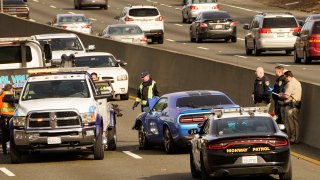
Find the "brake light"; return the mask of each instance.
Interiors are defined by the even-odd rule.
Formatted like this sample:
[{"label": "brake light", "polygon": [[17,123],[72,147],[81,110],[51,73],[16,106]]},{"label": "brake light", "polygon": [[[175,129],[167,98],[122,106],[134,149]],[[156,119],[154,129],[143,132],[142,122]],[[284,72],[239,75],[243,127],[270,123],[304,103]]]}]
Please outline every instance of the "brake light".
[{"label": "brake light", "polygon": [[141,38],[139,38],[139,41],[142,42],[147,42],[147,38],[145,37]]},{"label": "brake light", "polygon": [[89,25],[85,25],[80,27],[84,28],[91,28],[93,26]]},{"label": "brake light", "polygon": [[309,41],[308,39],[309,43],[315,43],[320,42],[320,37],[309,37]]},{"label": "brake light", "polygon": [[158,17],[154,20],[158,21],[162,21],[163,19],[163,17],[161,16]]},{"label": "brake light", "polygon": [[291,28],[290,31],[293,32],[300,32],[300,28],[298,27],[294,28]]},{"label": "brake light", "polygon": [[220,8],[218,4],[215,5],[211,7],[213,8],[211,9],[215,10],[219,10]]},{"label": "brake light", "polygon": [[205,23],[200,23],[199,27],[200,25],[200,28],[208,28],[208,25]]},{"label": "brake light", "polygon": [[16,12],[24,12],[29,10],[25,8],[16,8]]},{"label": "brake light", "polygon": [[259,31],[260,35],[261,34],[271,33],[271,29],[267,28],[260,28]]},{"label": "brake light", "polygon": [[134,19],[127,16],[126,16],[124,20],[127,21],[134,21]]},{"label": "brake light", "polygon": [[206,120],[207,118],[206,116],[202,115],[199,115],[195,116],[181,116],[179,120],[180,123],[189,123],[202,122]]},{"label": "brake light", "polygon": [[198,7],[196,6],[190,6],[189,9],[192,10],[198,10]]},{"label": "brake light", "polygon": [[278,138],[279,139],[271,139],[269,140],[269,144],[275,147],[283,146],[287,146],[288,145],[288,141],[286,139],[282,139]]},{"label": "brake light", "polygon": [[236,27],[237,23],[236,25],[236,22],[231,22],[230,26],[235,27]]}]

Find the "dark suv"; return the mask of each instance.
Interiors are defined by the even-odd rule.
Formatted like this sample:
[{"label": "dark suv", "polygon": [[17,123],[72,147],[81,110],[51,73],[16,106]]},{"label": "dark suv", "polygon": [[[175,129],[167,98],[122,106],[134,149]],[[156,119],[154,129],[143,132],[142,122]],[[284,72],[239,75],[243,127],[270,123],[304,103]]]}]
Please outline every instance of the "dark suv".
[{"label": "dark suv", "polygon": [[294,50],[294,59],[295,63],[301,63],[301,60],[302,61],[307,64],[311,63],[313,59],[314,60],[320,60],[320,19],[316,19],[318,20],[310,20],[306,22],[302,28],[300,33],[294,33],[294,35],[298,37],[295,43]]},{"label": "dark suv", "polygon": [[3,11],[4,13],[12,15],[18,17],[26,19],[29,19],[29,8],[27,2],[27,0],[3,0]]}]

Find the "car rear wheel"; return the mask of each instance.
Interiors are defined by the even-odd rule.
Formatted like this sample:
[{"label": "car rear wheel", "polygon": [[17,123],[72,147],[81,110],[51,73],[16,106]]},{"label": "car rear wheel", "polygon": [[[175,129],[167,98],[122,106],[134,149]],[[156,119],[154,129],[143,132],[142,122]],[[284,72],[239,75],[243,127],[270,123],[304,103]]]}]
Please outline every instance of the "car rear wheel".
[{"label": "car rear wheel", "polygon": [[211,178],[208,173],[204,165],[204,162],[202,161],[204,161],[202,157],[202,154],[201,157],[201,179],[203,180],[207,180],[211,179]]},{"label": "car rear wheel", "polygon": [[256,45],[255,43],[254,45],[254,50],[255,56],[257,56],[261,55],[261,49],[260,51]]},{"label": "car rear wheel", "polygon": [[292,54],[292,50],[287,50],[285,51],[286,55],[291,55]]},{"label": "car rear wheel", "polygon": [[158,44],[163,44],[164,40],[164,36],[162,34],[158,39]]},{"label": "car rear wheel", "polygon": [[186,17],[185,19],[182,13],[182,22],[184,23],[188,22],[187,21]]},{"label": "car rear wheel", "polygon": [[120,97],[121,100],[128,100],[129,98],[129,93],[125,93],[127,94],[121,94]]},{"label": "car rear wheel", "polygon": [[196,41],[197,43],[201,43],[202,42],[202,38],[199,37],[199,34],[197,30],[196,33]]},{"label": "car rear wheel", "polygon": [[149,148],[149,143],[145,133],[143,124],[140,124],[139,127],[138,132],[139,148],[140,150],[144,150]]},{"label": "car rear wheel", "polygon": [[231,42],[237,42],[237,37],[232,37],[231,40]]},{"label": "car rear wheel", "polygon": [[227,38],[226,37],[225,42],[229,42],[230,40],[231,39]]},{"label": "car rear wheel", "polygon": [[195,42],[195,38],[193,36],[192,30],[190,28],[190,34],[189,32],[190,36],[190,40],[191,42]]},{"label": "car rear wheel", "polygon": [[279,174],[279,179],[282,180],[291,180],[292,178],[292,167],[290,162],[290,167],[288,172],[287,173]]},{"label": "car rear wheel", "polygon": [[171,134],[170,130],[166,127],[165,126],[164,132],[164,136],[163,134],[164,140],[164,148],[166,153],[170,154],[174,153],[175,149],[173,140]]},{"label": "car rear wheel", "polygon": [[306,64],[310,64],[311,62],[311,58],[307,56],[307,53],[305,49],[304,52],[304,63]]},{"label": "car rear wheel", "polygon": [[299,58],[297,53],[295,49],[294,51],[294,62],[297,63],[301,63],[301,58]]},{"label": "car rear wheel", "polygon": [[194,159],[192,151],[190,153],[190,163],[191,173],[193,178],[200,178],[201,176],[201,171],[197,170],[194,162]]},{"label": "car rear wheel", "polygon": [[18,164],[22,162],[22,156],[20,151],[16,148],[15,144],[11,139],[10,144],[10,153],[11,163],[14,164]]},{"label": "car rear wheel", "polygon": [[253,51],[253,50],[248,48],[247,43],[247,41],[245,41],[245,45],[246,55],[252,55]]},{"label": "car rear wheel", "polygon": [[104,158],[104,145],[102,141],[103,137],[102,139],[102,129],[101,127],[99,133],[98,137],[97,137],[95,142],[93,148],[94,159],[97,160],[103,160]]}]

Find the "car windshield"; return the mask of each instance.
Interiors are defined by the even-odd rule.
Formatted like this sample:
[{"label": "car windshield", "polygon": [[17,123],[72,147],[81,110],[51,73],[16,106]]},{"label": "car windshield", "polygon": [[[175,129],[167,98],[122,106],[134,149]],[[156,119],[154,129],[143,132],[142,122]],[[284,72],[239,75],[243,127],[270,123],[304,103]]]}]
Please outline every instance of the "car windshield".
[{"label": "car windshield", "polygon": [[274,120],[270,117],[249,116],[245,117],[239,117],[225,118],[217,120],[214,120],[214,125],[211,127],[217,130],[212,132],[217,132],[217,135],[220,136],[227,135],[225,136],[234,135],[238,135],[259,134],[269,134],[274,133],[276,132],[273,121]]},{"label": "car windshield", "polygon": [[60,16],[58,20],[58,22],[63,23],[84,23],[88,22],[88,19],[83,16]]},{"label": "car windshield", "polygon": [[[22,61],[21,50],[21,46],[2,46],[4,47],[0,47],[0,64],[15,63],[21,63]],[[26,60],[27,62],[31,62],[32,58],[31,48],[28,46],[26,46]]]},{"label": "car windshield", "polygon": [[50,44],[51,46],[52,51],[67,51],[69,50],[82,51],[84,50],[80,42],[77,38],[53,38],[51,39],[44,39],[38,40],[41,45],[44,46],[44,44]]},{"label": "car windshield", "polygon": [[218,1],[216,0],[192,0],[192,3],[195,4],[208,3],[215,3]]},{"label": "car windshield", "polygon": [[51,98],[86,98],[90,97],[90,94],[85,80],[54,80],[52,81],[47,81],[29,82],[27,83],[23,93],[22,96],[22,101],[38,99]]},{"label": "car windshield", "polygon": [[184,107],[201,108],[218,106],[219,105],[227,105],[234,104],[229,98],[223,95],[205,95],[201,96],[194,96],[184,97],[177,99],[176,103],[176,107],[180,107],[178,108]]},{"label": "car windshield", "polygon": [[263,21],[263,28],[293,28],[298,27],[298,25],[296,21],[293,17],[280,17],[278,18],[265,18]]},{"label": "car windshield", "polygon": [[88,67],[92,68],[105,67],[115,67],[117,66],[117,62],[113,56],[103,55],[105,56],[92,56],[76,57],[75,60],[75,66],[78,67]]},{"label": "car windshield", "polygon": [[320,21],[315,21],[317,22],[314,22],[312,33],[313,34],[320,34]]},{"label": "car windshield", "polygon": [[25,5],[26,3],[22,0],[3,0],[3,4],[6,5]]},{"label": "car windshield", "polygon": [[126,35],[137,34],[141,34],[143,33],[141,29],[137,26],[128,27],[124,26],[125,27],[110,27],[108,33],[112,35]]},{"label": "car windshield", "polygon": [[159,15],[159,13],[157,9],[153,8],[141,8],[137,9],[132,9],[129,11],[129,15],[131,16],[140,17],[157,16]]}]

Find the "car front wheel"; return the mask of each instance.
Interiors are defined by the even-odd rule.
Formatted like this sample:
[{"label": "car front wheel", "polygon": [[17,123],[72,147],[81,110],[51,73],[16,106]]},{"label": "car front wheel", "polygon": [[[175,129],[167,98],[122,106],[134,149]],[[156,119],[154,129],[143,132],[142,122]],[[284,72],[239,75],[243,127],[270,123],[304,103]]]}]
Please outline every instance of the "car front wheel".
[{"label": "car front wheel", "polygon": [[16,148],[15,144],[11,139],[10,144],[10,153],[11,163],[13,164],[17,164],[21,163],[22,156],[20,151]]},{"label": "car front wheel", "polygon": [[301,58],[299,58],[297,53],[295,49],[294,52],[294,62],[299,64],[300,62],[301,64]]},{"label": "car front wheel", "polygon": [[138,129],[138,133],[139,147],[140,150],[144,150],[149,148],[149,143],[145,133],[143,124],[140,124]]},{"label": "car front wheel", "polygon": [[103,160],[104,158],[104,145],[102,141],[103,137],[102,139],[102,129],[101,127],[99,133],[98,137],[97,137],[95,142],[93,148],[94,159],[97,160]]},{"label": "car front wheel", "polygon": [[311,58],[307,56],[307,53],[305,49],[304,52],[304,63],[306,64],[310,64],[311,62]]}]

